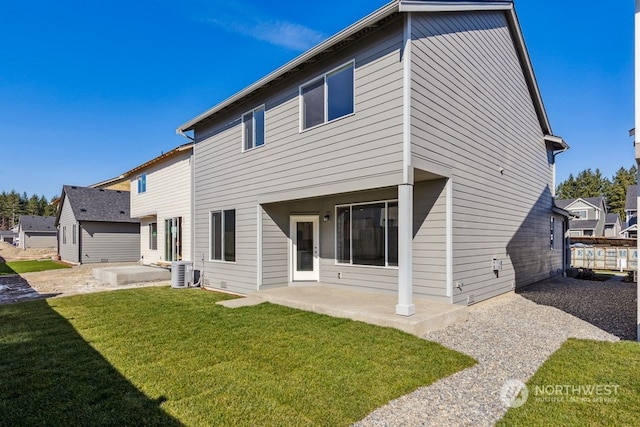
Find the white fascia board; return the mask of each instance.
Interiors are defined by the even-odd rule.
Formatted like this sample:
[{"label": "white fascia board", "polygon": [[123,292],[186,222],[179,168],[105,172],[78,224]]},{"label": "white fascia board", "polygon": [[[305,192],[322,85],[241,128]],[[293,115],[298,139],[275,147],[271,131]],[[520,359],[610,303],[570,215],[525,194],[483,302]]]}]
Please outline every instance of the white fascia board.
[{"label": "white fascia board", "polygon": [[368,26],[397,11],[398,11],[399,0],[394,0],[343,30],[311,49],[279,68],[250,86],[223,101],[217,105],[185,123],[176,129],[176,134],[181,134],[193,128],[197,123],[220,110],[244,97],[273,80],[298,66],[299,66],[338,42],[349,37]]},{"label": "white fascia board", "polygon": [[545,135],[544,137],[544,141],[553,144],[554,146],[558,146],[561,147],[560,150],[565,151],[569,149],[570,147],[563,138],[557,136],[551,135]]},{"label": "white fascia board", "polygon": [[510,1],[499,1],[489,2],[477,1],[459,2],[453,3],[449,1],[434,1],[426,2],[418,0],[400,0],[399,12],[443,12],[466,11],[493,10],[510,10],[514,7]]}]

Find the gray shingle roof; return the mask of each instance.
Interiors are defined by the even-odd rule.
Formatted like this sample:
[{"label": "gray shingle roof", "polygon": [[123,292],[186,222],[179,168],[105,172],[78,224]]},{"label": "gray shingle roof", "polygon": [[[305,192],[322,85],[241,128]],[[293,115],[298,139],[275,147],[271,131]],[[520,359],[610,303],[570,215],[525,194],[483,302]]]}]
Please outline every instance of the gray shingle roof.
[{"label": "gray shingle roof", "polygon": [[618,214],[616,213],[607,213],[606,216],[605,220],[605,224],[615,224],[615,223],[620,221],[620,218]]},{"label": "gray shingle roof", "polygon": [[625,210],[629,211],[633,211],[637,210],[637,205],[638,185],[631,185],[627,187],[626,200]]},{"label": "gray shingle roof", "polygon": [[77,221],[109,222],[132,223],[136,223],[140,220],[130,218],[130,193],[125,191],[99,189],[99,188],[68,186],[63,186],[63,195],[66,199],[63,203],[69,203]]},{"label": "gray shingle roof", "polygon": [[587,229],[587,230],[596,228],[598,221],[599,220],[574,220],[570,221],[570,229],[580,229],[582,230]]},{"label": "gray shingle roof", "polygon": [[[588,203],[602,209],[604,202],[604,197],[588,197],[586,198],[580,198]],[[555,204],[562,209],[566,209],[570,204],[574,203],[577,199],[555,199]]]},{"label": "gray shingle roof", "polygon": [[52,216],[50,217],[24,215],[19,217],[19,223],[22,230],[27,232],[31,231],[40,232],[57,232],[56,228],[55,223],[56,218]]}]

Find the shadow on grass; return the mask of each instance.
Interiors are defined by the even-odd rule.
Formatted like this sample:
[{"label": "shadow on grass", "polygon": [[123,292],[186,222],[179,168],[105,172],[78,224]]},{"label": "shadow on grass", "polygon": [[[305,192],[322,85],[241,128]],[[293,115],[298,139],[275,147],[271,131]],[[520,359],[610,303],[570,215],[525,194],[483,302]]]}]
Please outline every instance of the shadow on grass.
[{"label": "shadow on grass", "polygon": [[0,306],[0,424],[16,426],[25,425],[89,425],[94,426],[147,425],[178,426],[183,425],[158,407],[164,399],[151,400],[142,393],[115,369],[77,333],[72,325],[55,311],[43,299],[21,303]]}]

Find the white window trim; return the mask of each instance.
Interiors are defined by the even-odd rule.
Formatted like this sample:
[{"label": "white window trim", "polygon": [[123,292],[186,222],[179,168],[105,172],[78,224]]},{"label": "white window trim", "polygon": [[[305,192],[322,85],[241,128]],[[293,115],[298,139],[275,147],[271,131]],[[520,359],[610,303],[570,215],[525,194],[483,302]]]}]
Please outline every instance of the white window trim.
[{"label": "white window trim", "polygon": [[[334,256],[334,265],[341,266],[347,266],[361,268],[386,269],[397,270],[399,266],[388,265],[388,219],[386,215],[388,212],[388,203],[398,203],[398,199],[388,199],[384,200],[363,202],[335,205],[334,212],[335,223],[334,234],[335,239]],[[344,207],[352,207],[366,205],[378,204],[383,202],[385,205],[385,266],[354,264],[352,261],[352,247],[350,247],[351,260],[349,263],[339,262],[337,258],[338,250],[338,244],[337,231],[338,224],[337,217],[338,209]],[[349,234],[350,243],[352,243],[352,229],[350,226]],[[352,225],[352,214],[351,212],[350,223]]]},{"label": "white window trim", "polygon": [[[263,104],[245,112],[240,116],[241,130],[241,134],[242,152],[248,152],[262,147],[266,145],[266,111],[266,104]],[[244,116],[249,113],[253,113],[261,109],[264,111],[264,121],[265,129],[264,142],[262,145],[258,146],[255,145],[256,137],[255,114],[253,117],[254,124],[253,131],[253,138],[254,146],[250,148],[245,148],[245,127]]]},{"label": "white window trim", "polygon": [[[236,264],[237,262],[237,209],[218,209],[209,211],[209,234],[208,236],[209,246],[208,250],[209,254],[209,262],[228,264]],[[235,210],[236,214],[236,222],[234,231],[236,238],[235,247],[235,251],[236,261],[229,261],[222,259],[213,259],[211,250],[212,244],[211,238],[212,224],[212,213],[221,213],[221,228],[222,232],[221,237],[221,249],[223,257],[224,255],[224,211]]]},{"label": "white window trim", "polygon": [[579,212],[585,212],[585,215],[586,216],[577,218],[577,220],[587,220],[588,218],[588,209],[577,209],[572,211],[573,212],[579,215]]},{"label": "white window trim", "polygon": [[[303,133],[317,128],[352,116],[356,114],[355,96],[356,88],[356,76],[355,58],[330,70],[319,76],[305,82],[299,86],[299,95],[298,99],[299,107],[299,133]],[[353,66],[353,98],[352,113],[345,115],[329,121],[328,118],[328,87],[326,83],[327,76],[349,66]],[[324,121],[317,125],[308,128],[304,128],[304,120],[303,101],[302,94],[303,88],[319,80],[324,80],[323,90],[324,88]]]}]

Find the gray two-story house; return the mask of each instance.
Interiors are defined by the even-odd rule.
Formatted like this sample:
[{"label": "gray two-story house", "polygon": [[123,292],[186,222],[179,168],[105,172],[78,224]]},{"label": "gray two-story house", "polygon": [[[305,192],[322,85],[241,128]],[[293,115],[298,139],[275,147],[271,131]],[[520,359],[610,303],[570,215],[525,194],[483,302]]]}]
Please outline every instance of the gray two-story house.
[{"label": "gray two-story house", "polygon": [[[591,197],[587,198],[567,199],[556,200],[556,205],[561,208],[571,213],[573,217],[569,224],[569,235],[572,237],[583,237],[590,236],[601,237],[605,235],[605,226],[607,222],[607,208],[603,197]],[[606,236],[608,237],[619,237],[617,236]],[[613,221],[613,217],[609,220]]]},{"label": "gray two-story house", "polygon": [[377,10],[228,99],[180,126],[176,132],[194,134],[194,260],[204,258],[204,286],[244,293],[276,287],[313,284],[397,295],[396,314],[412,315],[416,298],[463,305],[495,296],[563,271],[563,215],[553,205],[555,155],[569,148],[563,139],[552,134],[512,1],[395,1]]}]

